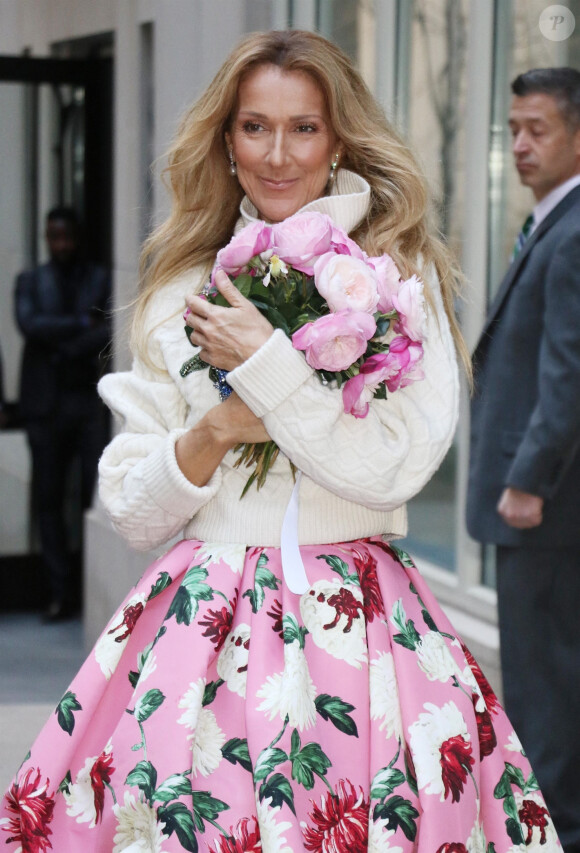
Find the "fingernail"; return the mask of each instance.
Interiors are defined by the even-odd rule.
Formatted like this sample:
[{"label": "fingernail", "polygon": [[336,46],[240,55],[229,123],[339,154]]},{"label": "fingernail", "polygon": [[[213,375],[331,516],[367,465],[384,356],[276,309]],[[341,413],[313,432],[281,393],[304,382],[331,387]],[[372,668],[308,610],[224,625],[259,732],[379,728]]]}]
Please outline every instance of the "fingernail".
[{"label": "fingernail", "polygon": [[188,307],[187,307],[183,315],[183,319],[187,321],[187,317],[191,314],[191,309]]}]

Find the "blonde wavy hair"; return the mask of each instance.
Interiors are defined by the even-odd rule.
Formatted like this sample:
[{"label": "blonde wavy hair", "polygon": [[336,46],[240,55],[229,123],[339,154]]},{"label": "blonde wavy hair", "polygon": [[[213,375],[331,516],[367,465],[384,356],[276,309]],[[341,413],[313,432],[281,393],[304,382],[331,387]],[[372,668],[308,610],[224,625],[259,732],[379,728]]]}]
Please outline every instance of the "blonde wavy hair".
[{"label": "blonde wavy hair", "polygon": [[144,313],[153,294],[171,280],[196,265],[207,265],[208,275],[218,250],[230,240],[238,216],[243,190],[230,174],[224,133],[230,129],[236,113],[238,88],[243,77],[260,65],[272,64],[287,72],[298,71],[309,74],[324,93],[334,134],[342,144],[341,166],[362,176],[372,187],[369,214],[350,236],[371,255],[389,252],[406,278],[417,271],[419,260],[424,268],[434,267],[440,280],[444,305],[459,354],[469,372],[469,357],[455,317],[454,300],[461,278],[450,253],[431,224],[429,197],[417,160],[391,125],[349,58],[338,47],[312,31],[290,30],[251,33],[232,51],[203,95],[185,114],[168,154],[168,165],[162,174],[171,194],[172,205],[169,217],[154,231],[144,245],[141,260],[141,283],[132,325],[132,343],[134,351],[145,357]]}]

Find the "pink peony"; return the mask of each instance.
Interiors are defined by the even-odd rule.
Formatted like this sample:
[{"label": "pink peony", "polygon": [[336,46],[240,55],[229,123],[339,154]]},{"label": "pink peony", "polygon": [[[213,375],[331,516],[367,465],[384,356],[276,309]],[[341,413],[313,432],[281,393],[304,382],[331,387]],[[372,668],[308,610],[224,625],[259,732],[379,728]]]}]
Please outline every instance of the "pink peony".
[{"label": "pink peony", "polygon": [[390,343],[388,353],[374,356],[361,366],[361,371],[374,375],[380,372],[387,387],[390,392],[403,388],[415,381],[424,378],[424,373],[418,366],[423,356],[423,349],[422,344],[403,336],[396,336]]},{"label": "pink peony", "polygon": [[393,327],[395,332],[405,335],[415,341],[422,341],[424,334],[426,316],[424,304],[423,282],[415,275],[402,283],[397,294],[393,298],[393,305],[399,314],[399,318]]},{"label": "pink peony", "polygon": [[336,312],[348,309],[368,313],[373,313],[377,307],[378,297],[376,276],[374,272],[364,261],[352,256],[331,253],[327,253],[318,259],[314,265],[314,272],[316,288],[325,299],[331,311]]},{"label": "pink peony", "polygon": [[341,229],[336,226],[333,226],[331,247],[337,254],[348,255],[364,260],[367,258],[366,253]]},{"label": "pink peony", "polygon": [[351,414],[358,418],[363,418],[367,416],[369,409],[369,404],[374,395],[374,389],[366,383],[364,374],[360,373],[346,381],[343,387],[343,406],[346,413]]},{"label": "pink peony", "polygon": [[376,271],[379,297],[378,308],[382,313],[390,313],[393,309],[393,297],[398,293],[401,281],[401,277],[398,269],[392,258],[387,253],[380,256],[368,258],[368,264]]},{"label": "pink peony", "polygon": [[271,248],[272,228],[263,222],[257,221],[243,228],[238,234],[234,235],[228,244],[218,252],[212,276],[212,285],[216,269],[220,268],[233,275],[238,275],[253,257]]},{"label": "pink peony", "polygon": [[294,348],[305,351],[306,362],[315,369],[333,372],[345,370],[364,354],[368,341],[376,331],[376,322],[369,313],[344,311],[326,315],[313,322],[306,324],[293,334],[292,341]]},{"label": "pink peony", "polygon": [[313,212],[311,213],[299,213],[273,226],[273,237],[272,244],[278,257],[295,268],[309,275],[313,275],[313,264],[316,258],[330,250],[333,230],[332,220],[325,214]]}]

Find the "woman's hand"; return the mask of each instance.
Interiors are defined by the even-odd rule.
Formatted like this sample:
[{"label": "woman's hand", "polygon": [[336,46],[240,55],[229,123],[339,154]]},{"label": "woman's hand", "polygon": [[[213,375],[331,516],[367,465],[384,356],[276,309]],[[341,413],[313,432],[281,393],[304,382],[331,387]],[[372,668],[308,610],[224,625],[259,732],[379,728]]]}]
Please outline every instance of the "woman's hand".
[{"label": "woman's hand", "polygon": [[190,338],[193,345],[201,347],[200,356],[204,361],[218,368],[230,371],[244,362],[265,343],[273,331],[273,327],[251,302],[244,297],[230,281],[226,273],[222,269],[216,273],[215,280],[219,291],[231,307],[216,306],[196,295],[185,298],[189,310],[185,321],[193,330]]},{"label": "woman's hand", "polygon": [[225,401],[215,406],[196,424],[179,438],[175,447],[177,463],[184,475],[195,485],[199,487],[206,485],[228,451],[239,443],[257,443],[268,442],[270,438],[262,422],[237,395],[234,391]]}]

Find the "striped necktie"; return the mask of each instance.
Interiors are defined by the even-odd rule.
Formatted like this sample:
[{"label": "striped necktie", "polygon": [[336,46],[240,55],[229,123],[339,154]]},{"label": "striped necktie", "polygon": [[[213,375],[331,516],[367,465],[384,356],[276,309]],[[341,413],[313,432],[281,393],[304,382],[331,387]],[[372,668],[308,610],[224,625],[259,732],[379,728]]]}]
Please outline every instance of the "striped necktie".
[{"label": "striped necktie", "polygon": [[532,212],[526,219],[519,234],[517,235],[514,246],[511,260],[513,261],[519,253],[527,240],[534,223],[534,215]]}]

